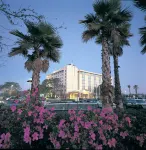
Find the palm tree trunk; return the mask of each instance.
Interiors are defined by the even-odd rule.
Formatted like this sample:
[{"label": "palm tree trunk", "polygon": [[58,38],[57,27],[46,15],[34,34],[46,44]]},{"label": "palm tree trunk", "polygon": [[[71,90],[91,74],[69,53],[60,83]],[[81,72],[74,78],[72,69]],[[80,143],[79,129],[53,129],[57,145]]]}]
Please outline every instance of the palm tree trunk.
[{"label": "palm tree trunk", "polygon": [[136,97],[137,95],[137,87],[136,89]]},{"label": "palm tree trunk", "polygon": [[102,81],[103,81],[102,85],[101,92],[103,103],[103,107],[111,107],[112,101],[112,95],[113,91],[112,93],[111,78],[111,74],[110,61],[110,57],[109,53],[108,46],[107,38],[103,37],[102,44]]},{"label": "palm tree trunk", "polygon": [[129,87],[129,95],[131,95],[131,91]]},{"label": "palm tree trunk", "polygon": [[39,74],[41,73],[35,70],[33,71],[32,80],[31,93],[32,93],[37,89],[35,88],[39,88],[39,81],[40,75]]},{"label": "palm tree trunk", "polygon": [[38,99],[39,97],[39,86],[40,78],[41,64],[41,60],[40,59],[36,59],[33,63],[33,68],[32,83],[31,89],[31,93],[32,95],[34,91],[35,93],[36,89],[38,89],[38,93],[37,91],[35,98]]},{"label": "palm tree trunk", "polygon": [[119,71],[118,67],[119,69],[118,62],[118,56],[117,55],[113,55],[114,64],[114,68],[115,82],[115,102],[118,110],[123,110],[123,105],[122,98],[121,89],[119,75]]}]

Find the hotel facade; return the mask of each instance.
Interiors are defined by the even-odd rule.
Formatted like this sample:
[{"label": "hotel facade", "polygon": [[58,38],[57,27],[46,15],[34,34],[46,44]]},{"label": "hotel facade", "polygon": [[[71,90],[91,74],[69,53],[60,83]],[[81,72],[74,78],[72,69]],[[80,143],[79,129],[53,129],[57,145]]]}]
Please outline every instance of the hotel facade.
[{"label": "hotel facade", "polygon": [[[76,100],[80,98],[91,98],[95,97],[94,91],[95,87],[97,87],[102,84],[102,74],[95,73],[83,70],[78,69],[75,65],[71,64],[69,64],[67,65],[61,69],[58,70],[48,75],[47,75],[46,79],[59,78],[60,84],[64,85],[63,86],[63,89],[62,89],[65,96],[65,98],[70,99],[76,99]],[[97,92],[96,90],[96,96],[100,97],[100,91],[99,87]]]}]

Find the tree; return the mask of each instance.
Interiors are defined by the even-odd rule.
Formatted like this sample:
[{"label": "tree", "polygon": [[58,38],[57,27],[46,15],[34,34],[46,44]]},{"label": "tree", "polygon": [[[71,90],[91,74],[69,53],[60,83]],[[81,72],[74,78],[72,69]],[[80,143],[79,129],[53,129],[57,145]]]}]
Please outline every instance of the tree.
[{"label": "tree", "polygon": [[[21,21],[32,20],[36,20],[40,21],[43,17],[44,16],[39,15],[32,9],[28,7],[29,8],[20,8],[17,10],[13,10],[11,9],[9,4],[7,4],[2,0],[0,0],[0,11],[1,15],[4,15],[12,25],[17,25],[21,19]],[[8,46],[8,44],[3,42],[3,39],[5,39],[5,37],[1,35],[0,36],[0,50],[1,50],[6,46]],[[7,29],[1,24],[0,26],[2,30],[9,30]]]},{"label": "tree", "polygon": [[45,96],[49,93],[50,93],[52,89],[51,85],[51,81],[47,79],[45,79],[39,87],[40,93],[45,95]]},{"label": "tree", "polygon": [[50,79],[50,82],[52,90],[51,89],[52,96],[53,98],[57,97],[61,98],[64,97],[64,89],[63,91],[64,87],[63,84],[61,84],[60,78],[54,78]]},{"label": "tree", "polygon": [[128,85],[129,91],[129,95],[131,95],[131,87],[132,86]]},{"label": "tree", "polygon": [[0,91],[2,91],[3,95],[12,96],[13,95],[17,95],[21,89],[21,88],[19,84],[20,83],[12,82],[5,82],[4,84],[0,86]]},{"label": "tree", "polygon": [[[145,26],[141,28],[139,28],[139,30],[141,38],[140,39],[140,43],[143,48],[142,47],[141,53],[144,54],[146,53],[146,26]],[[146,1],[144,0],[134,0],[134,2],[135,6],[145,12],[146,12]],[[146,22],[146,15],[145,17],[145,24]]]},{"label": "tree", "polygon": [[[49,61],[58,62],[59,62],[60,57],[60,53],[59,49],[63,46],[62,41],[58,34],[57,34],[55,29],[51,24],[44,22],[34,23],[27,21],[29,22],[25,22],[25,24],[27,28],[27,34],[23,34],[23,33],[17,30],[14,30],[10,32],[12,34],[18,37],[18,40],[16,41],[17,47],[13,47],[10,53],[9,54],[10,57],[17,55],[21,55],[25,57],[27,60],[25,63],[25,67],[28,71],[32,71],[33,72],[32,76],[32,80],[31,93],[33,93],[37,87],[38,89],[39,87],[40,72],[46,72],[48,69],[49,65]],[[37,96],[38,98],[39,93],[39,91]]]},{"label": "tree", "polygon": [[138,93],[137,91],[139,87],[137,86],[139,85],[134,85],[133,87],[135,91],[136,97]]},{"label": "tree", "polygon": [[109,107],[112,102],[112,97],[111,78],[110,58],[110,55],[108,42],[111,38],[112,33],[116,26],[119,27],[123,24],[125,17],[127,13],[127,9],[123,9],[122,11],[121,7],[120,0],[114,1],[116,0],[107,0],[105,1],[101,0],[97,0],[93,5],[93,9],[94,7],[95,14],[89,14],[85,16],[85,20],[81,20],[80,23],[84,24],[87,29],[88,30],[84,31],[82,37],[84,42],[86,42],[93,38],[95,38],[97,44],[101,43],[102,45],[102,76],[103,84],[101,92],[103,99],[104,108],[105,107]]},{"label": "tree", "polygon": [[146,11],[146,2],[143,0],[134,0],[134,5],[139,8],[143,11]]},{"label": "tree", "polygon": [[119,27],[113,28],[113,30],[111,36],[111,42],[110,53],[113,57],[114,64],[114,68],[115,84],[115,102],[117,106],[117,109],[122,110],[124,109],[123,105],[121,89],[120,80],[119,72],[118,57],[122,56],[123,54],[123,48],[126,44],[128,46],[130,45],[128,39],[128,37],[132,36],[129,31],[130,31],[130,26],[129,21],[130,21],[132,17],[131,13],[127,10],[127,12],[125,12],[124,17],[122,15],[120,16],[124,18],[123,20],[123,24],[121,19],[121,23]]},{"label": "tree", "polygon": [[5,91],[9,90],[14,89],[12,90],[20,91],[21,89],[20,85],[18,84],[20,83],[12,82],[5,82],[4,84],[0,86],[0,90],[4,91],[7,90]]},{"label": "tree", "polygon": [[[101,94],[102,84],[97,87],[94,87],[94,96],[96,97],[97,94],[97,97],[101,98]],[[114,97],[114,86],[111,85],[112,93],[113,94],[112,97]]]}]

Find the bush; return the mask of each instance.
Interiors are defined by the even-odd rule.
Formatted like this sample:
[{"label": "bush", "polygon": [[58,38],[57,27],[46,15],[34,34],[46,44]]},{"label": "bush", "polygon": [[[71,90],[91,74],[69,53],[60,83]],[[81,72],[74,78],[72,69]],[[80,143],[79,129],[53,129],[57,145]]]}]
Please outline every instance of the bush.
[{"label": "bush", "polygon": [[[1,106],[0,109],[0,148],[22,148],[20,149],[42,148],[53,149],[51,148],[60,149],[96,149],[100,150],[105,149],[117,149],[121,150],[134,149],[146,149],[146,129],[145,131],[146,120],[144,120],[146,115],[144,112],[139,112],[131,110],[127,110],[124,115],[118,116],[109,109],[93,109],[90,107],[88,107],[88,111],[81,111],[69,110],[67,115],[59,113],[59,115],[56,115],[53,109],[49,110],[45,108],[40,101],[35,99],[35,93],[33,93],[33,96],[27,96],[23,104],[16,106],[7,107]],[[18,103],[17,99],[14,103]]]}]

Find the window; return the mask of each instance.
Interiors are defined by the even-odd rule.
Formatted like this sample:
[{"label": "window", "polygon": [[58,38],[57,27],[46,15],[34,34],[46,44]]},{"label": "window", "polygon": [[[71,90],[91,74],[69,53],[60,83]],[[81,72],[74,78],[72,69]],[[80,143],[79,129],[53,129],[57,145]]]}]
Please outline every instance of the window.
[{"label": "window", "polygon": [[88,90],[91,91],[91,86],[88,86]]}]

